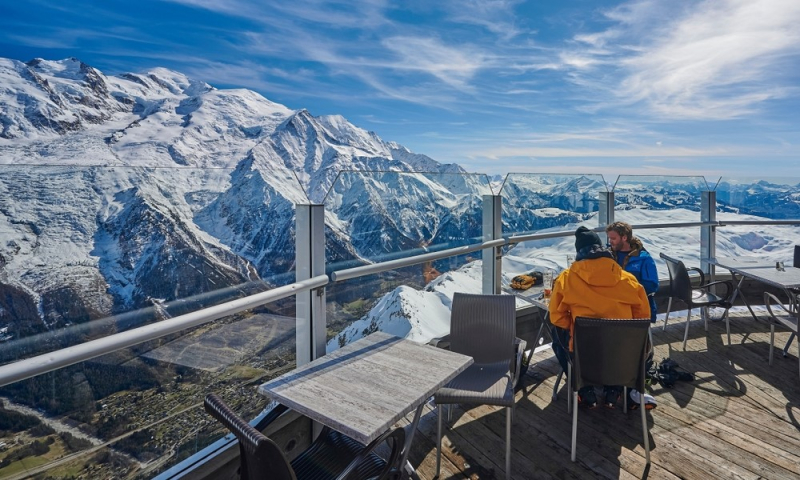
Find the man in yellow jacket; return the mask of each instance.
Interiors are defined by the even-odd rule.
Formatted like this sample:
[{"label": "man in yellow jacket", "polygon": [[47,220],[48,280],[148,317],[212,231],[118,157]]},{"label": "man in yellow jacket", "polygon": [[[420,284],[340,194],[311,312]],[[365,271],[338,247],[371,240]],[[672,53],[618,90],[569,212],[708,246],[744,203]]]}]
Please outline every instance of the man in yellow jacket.
[{"label": "man in yellow jacket", "polygon": [[[576,259],[569,269],[562,272],[554,282],[549,308],[550,320],[553,325],[569,331],[569,350],[572,351],[572,336],[575,317],[608,318],[621,319],[650,318],[650,307],[646,292],[633,275],[623,270],[613,257],[612,253],[604,247],[598,235],[582,225],[575,232]],[[583,405],[591,408],[597,405],[593,387],[584,387],[579,393]],[[613,408],[621,394],[621,387],[605,386],[606,406]]]}]

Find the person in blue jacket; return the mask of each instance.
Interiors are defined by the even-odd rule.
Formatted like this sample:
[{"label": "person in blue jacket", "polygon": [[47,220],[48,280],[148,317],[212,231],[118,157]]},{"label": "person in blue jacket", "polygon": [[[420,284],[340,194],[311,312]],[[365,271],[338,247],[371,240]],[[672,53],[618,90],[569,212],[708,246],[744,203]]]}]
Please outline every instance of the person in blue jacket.
[{"label": "person in blue jacket", "polygon": [[608,241],[618,264],[626,271],[634,275],[639,282],[644,288],[649,300],[651,312],[651,321],[655,323],[657,310],[655,303],[655,294],[659,286],[658,272],[654,260],[644,247],[640,239],[634,236],[630,224],[623,222],[614,222],[606,227]]},{"label": "person in blue jacket", "polygon": [[[606,227],[608,241],[617,262],[624,270],[634,275],[647,294],[651,313],[651,322],[655,323],[657,311],[655,301],[655,294],[659,286],[658,274],[654,259],[644,247],[640,239],[634,236],[630,224],[623,222],[614,222]],[[645,392],[644,396],[646,408],[649,410],[656,407],[656,400],[650,395]],[[629,393],[631,405],[639,405],[639,392],[630,388]],[[653,360],[653,352],[651,351],[646,361],[648,370]]]}]

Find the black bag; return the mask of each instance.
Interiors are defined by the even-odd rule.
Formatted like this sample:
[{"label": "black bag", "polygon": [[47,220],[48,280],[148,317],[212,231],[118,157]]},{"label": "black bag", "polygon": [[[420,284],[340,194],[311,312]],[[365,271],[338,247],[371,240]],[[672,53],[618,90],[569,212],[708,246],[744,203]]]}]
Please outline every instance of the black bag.
[{"label": "black bag", "polygon": [[694,374],[681,370],[677,362],[669,358],[666,358],[661,361],[656,370],[656,379],[664,388],[672,388],[676,381],[694,381]]}]

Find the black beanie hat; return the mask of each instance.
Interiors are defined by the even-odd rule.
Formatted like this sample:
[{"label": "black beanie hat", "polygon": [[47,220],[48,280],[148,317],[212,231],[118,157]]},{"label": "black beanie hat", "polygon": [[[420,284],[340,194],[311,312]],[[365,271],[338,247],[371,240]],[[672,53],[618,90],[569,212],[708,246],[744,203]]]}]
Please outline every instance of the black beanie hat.
[{"label": "black beanie hat", "polygon": [[575,245],[576,251],[579,252],[585,247],[589,246],[594,245],[602,246],[602,243],[598,235],[584,226],[579,226],[575,233],[576,238]]}]

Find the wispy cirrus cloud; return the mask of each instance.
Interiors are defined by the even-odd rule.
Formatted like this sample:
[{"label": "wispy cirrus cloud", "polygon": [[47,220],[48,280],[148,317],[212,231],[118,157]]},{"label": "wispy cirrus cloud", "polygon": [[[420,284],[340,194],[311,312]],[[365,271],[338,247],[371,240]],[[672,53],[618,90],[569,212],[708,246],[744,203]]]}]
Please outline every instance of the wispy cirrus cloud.
[{"label": "wispy cirrus cloud", "polygon": [[605,102],[626,104],[642,102],[651,107],[652,113],[672,118],[726,119],[747,115],[767,101],[782,98],[792,93],[779,78],[782,74],[781,66],[790,59],[795,65],[800,55],[800,2],[793,0],[708,0],[698,3],[659,2],[645,0],[628,3],[604,13],[613,25],[602,31],[576,35],[572,46],[560,54],[562,62],[574,71],[575,79],[608,90]]}]

